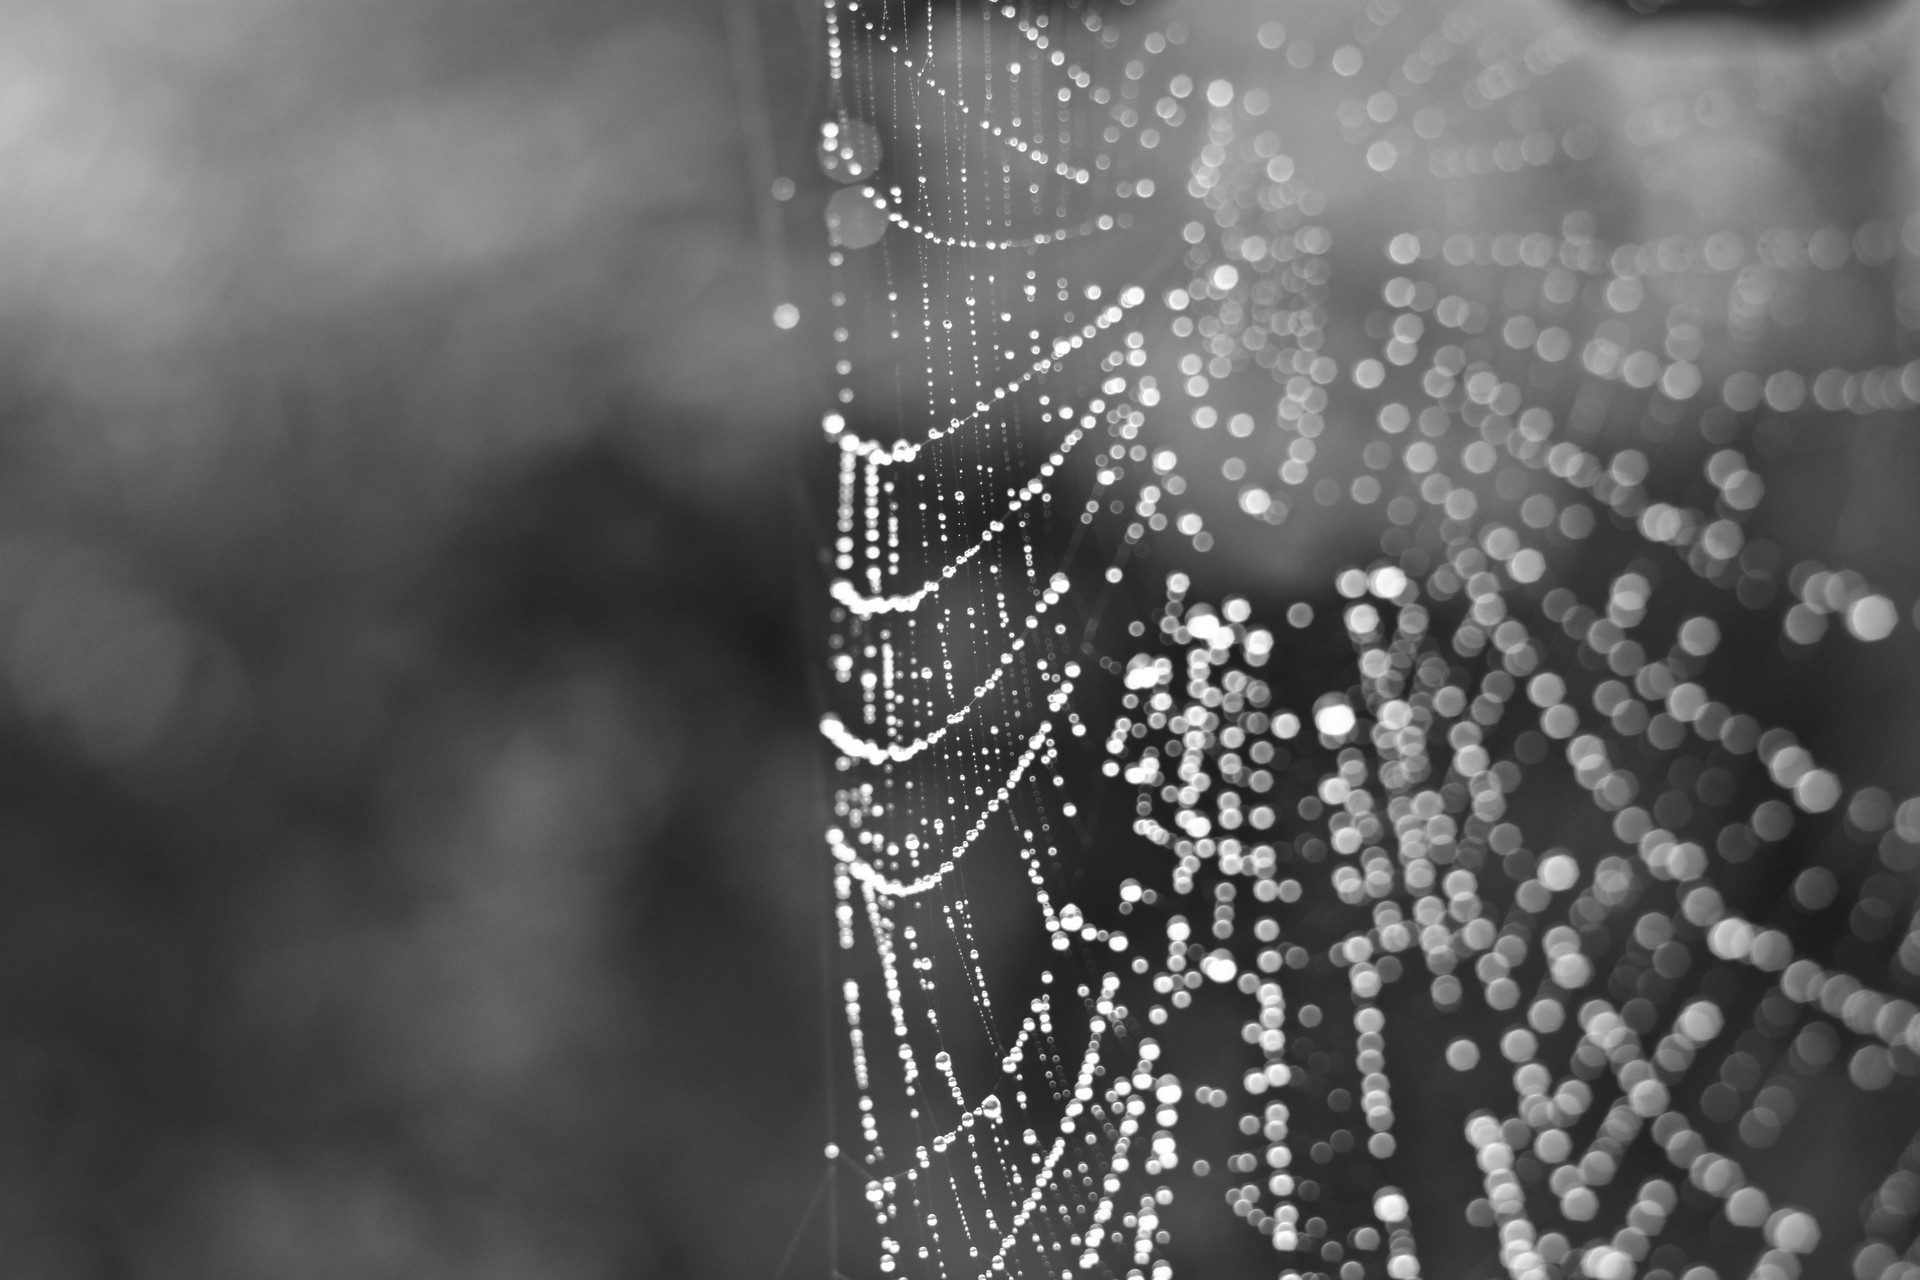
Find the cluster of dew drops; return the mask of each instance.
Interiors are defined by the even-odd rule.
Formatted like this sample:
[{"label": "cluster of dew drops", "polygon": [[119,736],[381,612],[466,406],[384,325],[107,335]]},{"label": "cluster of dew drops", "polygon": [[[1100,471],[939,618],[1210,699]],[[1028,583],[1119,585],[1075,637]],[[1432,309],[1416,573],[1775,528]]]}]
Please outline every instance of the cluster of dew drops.
[{"label": "cluster of dew drops", "polygon": [[[1138,331],[1101,360],[1103,412],[1117,442],[1100,459],[1089,523],[1132,464],[1145,470],[1123,538],[1130,546],[1171,527],[1202,553],[1214,544],[1171,449],[1144,442],[1146,422],[1175,409],[1196,430],[1280,448],[1265,481],[1238,455],[1221,466],[1244,516],[1279,525],[1300,500],[1382,507],[1381,561],[1338,576],[1358,680],[1295,708],[1277,706],[1267,667],[1285,647],[1241,599],[1195,603],[1183,574],[1169,576],[1160,643],[1120,667],[1126,691],[1103,769],[1138,789],[1135,832],[1171,854],[1170,895],[1129,880],[1117,908],[1125,915],[1207,901],[1165,920],[1166,960],[1131,962],[1157,994],[1145,1020],[1165,1027],[1208,981],[1254,998],[1243,1038],[1266,1058],[1238,1081],[1241,1095],[1276,1097],[1242,1117],[1232,1210],[1287,1255],[1309,1252],[1354,1277],[1376,1251],[1390,1277],[1420,1274],[1405,1195],[1381,1185],[1364,1224],[1339,1233],[1314,1212],[1310,1166],[1397,1152],[1379,996],[1393,983],[1424,981],[1437,1011],[1478,1003],[1507,1022],[1448,1042],[1444,1061],[1461,1073],[1503,1060],[1513,1072],[1512,1111],[1465,1117],[1481,1188],[1467,1216],[1499,1232],[1501,1264],[1514,1276],[1633,1276],[1643,1265],[1705,1280],[1661,1235],[1689,1186],[1763,1241],[1754,1276],[1796,1277],[1821,1228],[1804,1208],[1773,1202],[1736,1156],[1710,1143],[1691,1108],[1756,1151],[1776,1143],[1805,1094],[1804,1077],[1832,1064],[1869,1092],[1920,1072],[1915,1006],[1798,954],[1787,930],[1742,918],[1714,885],[1718,867],[1746,863],[1805,823],[1829,823],[1886,868],[1863,878],[1848,921],[1862,940],[1887,937],[1920,853],[1920,802],[1844,784],[1787,731],[1739,713],[1711,677],[1722,624],[1704,610],[1657,638],[1640,629],[1662,585],[1700,578],[1750,611],[1775,610],[1786,642],[1810,647],[1836,618],[1857,642],[1885,641],[1911,611],[1854,570],[1784,559],[1745,527],[1767,490],[1759,470],[1777,414],[1868,414],[1920,403],[1920,363],[1860,369],[1738,371],[1711,388],[1702,371],[1702,322],[1678,307],[1656,321],[1645,299],[1677,280],[1720,290],[1732,324],[1762,324],[1792,306],[1794,273],[1884,266],[1920,236],[1885,224],[1606,246],[1577,212],[1554,235],[1401,233],[1384,248],[1394,270],[1368,328],[1381,353],[1344,369],[1323,350],[1333,233],[1318,219],[1326,204],[1269,132],[1246,128],[1269,110],[1264,93],[1174,76],[1156,114],[1171,127],[1191,109],[1207,135],[1187,190],[1212,216],[1185,226],[1191,280],[1160,295],[1170,336],[1193,347],[1156,371]],[[1340,121],[1377,174],[1424,160],[1435,176],[1579,161],[1592,145],[1578,128],[1459,143],[1423,111],[1406,123],[1377,93]],[[1297,1135],[1281,1091],[1332,1072],[1296,1059],[1324,1010],[1287,1007],[1290,972],[1338,969],[1352,1009],[1354,1088],[1332,1087],[1368,1130]],[[1619,852],[1597,858],[1533,849],[1508,812],[1525,778],[1560,765],[1608,821]],[[1625,403],[1640,405],[1656,441],[1691,421],[1711,447],[1701,466],[1710,501],[1655,493],[1662,478],[1643,449],[1596,453],[1593,436]],[[1554,560],[1610,522],[1641,547],[1599,600],[1551,585]],[[1378,401],[1359,476],[1325,474],[1325,419],[1342,377]],[[1892,1245],[1920,1204],[1920,1182],[1902,1164],[1878,1192],[1856,1274],[1896,1273]],[[1704,963],[1770,975],[1750,1031],[1736,1034],[1723,1003],[1701,993],[1663,1017],[1689,970]],[[1641,1183],[1619,1228],[1592,1236],[1600,1195],[1645,1131],[1673,1168]],[[1472,71],[1489,107],[1572,56],[1558,34]],[[863,189],[841,199],[845,248],[924,230]],[[1174,1167],[1173,1108],[1181,1087],[1142,1054],[1133,1089],[1159,1093],[1148,1172]],[[1286,906],[1338,901],[1351,923],[1317,953],[1286,936]],[[865,178],[878,145],[857,121],[829,128],[822,149],[841,182]],[[1453,21],[1420,48],[1422,84],[1469,43],[1470,25]],[[1839,878],[1814,865],[1793,881],[1795,906],[1813,913],[1835,905]],[[1534,400],[1562,369],[1607,394],[1577,396],[1565,422]],[[1264,425],[1230,393],[1250,369],[1282,389]],[[1677,1085],[1703,1053],[1718,1057],[1718,1079],[1684,1106]],[[1502,280],[1531,276],[1538,306],[1499,316]],[[1148,1200],[1129,1218],[1145,1267],[1161,1234]],[[1597,923],[1637,911],[1616,955],[1595,948]],[[1920,932],[1899,943],[1895,963],[1920,976]],[[1615,1097],[1579,1143],[1572,1131],[1611,1092]],[[1742,781],[1757,771],[1772,790],[1755,804]],[[1330,64],[1347,77],[1361,65],[1342,48]],[[1228,1092],[1200,1086],[1196,1100],[1224,1107]],[[1312,610],[1296,605],[1286,625],[1313,627]],[[1399,11],[1370,5],[1377,26]]]}]

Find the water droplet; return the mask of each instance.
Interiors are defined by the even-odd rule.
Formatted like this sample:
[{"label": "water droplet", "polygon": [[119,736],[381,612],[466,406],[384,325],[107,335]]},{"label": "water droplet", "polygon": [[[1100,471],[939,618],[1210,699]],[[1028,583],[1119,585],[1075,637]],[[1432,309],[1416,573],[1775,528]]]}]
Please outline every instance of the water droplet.
[{"label": "water droplet", "polygon": [[871,124],[859,119],[850,119],[843,121],[827,121],[822,124],[817,156],[823,171],[837,182],[850,183],[871,179],[877,171],[882,158],[882,146],[879,133]]},{"label": "water droplet", "polygon": [[1867,594],[1857,599],[1849,606],[1845,620],[1848,631],[1859,639],[1870,642],[1884,639],[1892,633],[1898,621],[1898,613],[1891,600],[1877,594]]},{"label": "water droplet", "polygon": [[1217,983],[1225,983],[1232,980],[1237,972],[1236,962],[1230,953],[1222,949],[1210,953],[1202,963],[1202,970],[1207,978]]},{"label": "water droplet", "polygon": [[1331,737],[1341,737],[1351,732],[1356,723],[1355,712],[1340,695],[1324,695],[1314,712],[1315,727],[1321,733]]},{"label": "water droplet", "polygon": [[834,245],[857,249],[871,246],[882,238],[888,225],[884,200],[873,187],[846,187],[836,192],[827,203],[825,218],[830,241]]}]

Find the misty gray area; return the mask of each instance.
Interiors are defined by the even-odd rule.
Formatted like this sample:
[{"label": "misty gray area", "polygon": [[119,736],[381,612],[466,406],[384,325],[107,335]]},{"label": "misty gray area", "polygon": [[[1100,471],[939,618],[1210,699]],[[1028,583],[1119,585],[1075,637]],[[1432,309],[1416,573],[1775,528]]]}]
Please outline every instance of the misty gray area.
[{"label": "misty gray area", "polygon": [[[770,1276],[816,1181],[822,1137],[816,755],[801,662],[795,468],[813,437],[790,337],[773,328],[725,13],[718,2],[27,0],[0,11],[0,955],[0,1274],[18,1278]],[[769,85],[790,108],[809,93],[794,10],[768,6]]]}]

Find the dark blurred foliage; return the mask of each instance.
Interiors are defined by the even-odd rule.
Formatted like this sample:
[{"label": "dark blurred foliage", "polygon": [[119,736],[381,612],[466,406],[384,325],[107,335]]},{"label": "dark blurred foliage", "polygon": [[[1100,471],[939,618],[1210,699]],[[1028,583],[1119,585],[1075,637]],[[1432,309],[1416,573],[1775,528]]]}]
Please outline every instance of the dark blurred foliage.
[{"label": "dark blurred foliage", "polygon": [[[746,118],[721,4],[582,0],[23,1],[0,6],[0,401],[6,424],[0,522],[0,1274],[13,1278],[770,1276],[816,1180],[822,1135],[816,757],[803,672],[797,467],[814,421],[787,336],[774,329],[745,130],[800,150],[800,118]],[[793,8],[757,10],[774,101],[805,104],[813,59]]]}]

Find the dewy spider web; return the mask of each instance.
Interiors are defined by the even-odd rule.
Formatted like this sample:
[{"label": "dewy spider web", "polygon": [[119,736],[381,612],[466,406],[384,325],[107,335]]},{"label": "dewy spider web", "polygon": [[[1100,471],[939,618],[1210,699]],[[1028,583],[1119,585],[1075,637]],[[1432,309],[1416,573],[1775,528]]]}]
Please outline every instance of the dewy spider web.
[{"label": "dewy spider web", "polygon": [[[919,9],[897,0],[827,0],[832,115],[821,125],[838,401],[823,422],[838,467],[826,737],[838,772],[831,851],[849,1117],[828,1158],[857,1171],[863,1212],[846,1214],[849,1274],[1091,1276],[1673,1277],[1918,1276],[1920,1008],[1920,924],[1900,928],[1920,866],[1920,806],[1822,763],[1766,710],[1781,644],[1912,645],[1911,602],[1846,569],[1787,559],[1747,527],[1798,421],[1829,431],[1920,402],[1920,364],[1897,360],[1914,298],[1889,299],[1882,358],[1817,370],[1767,356],[1835,281],[1896,278],[1920,244],[1920,221],[1798,226],[1672,216],[1655,236],[1612,238],[1576,193],[1628,172],[1659,193],[1699,139],[1830,85],[1894,79],[1885,50],[1845,44],[1755,77],[1761,107],[1697,88],[1615,127],[1583,116],[1581,87],[1607,47],[1566,13],[1504,3],[1214,6],[1180,20],[1118,2]],[[1328,565],[1323,586],[1205,596],[1199,581]]]}]

